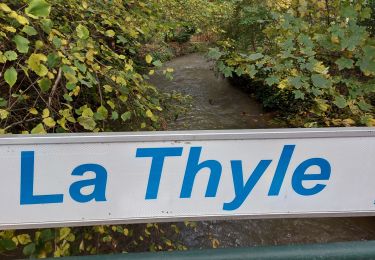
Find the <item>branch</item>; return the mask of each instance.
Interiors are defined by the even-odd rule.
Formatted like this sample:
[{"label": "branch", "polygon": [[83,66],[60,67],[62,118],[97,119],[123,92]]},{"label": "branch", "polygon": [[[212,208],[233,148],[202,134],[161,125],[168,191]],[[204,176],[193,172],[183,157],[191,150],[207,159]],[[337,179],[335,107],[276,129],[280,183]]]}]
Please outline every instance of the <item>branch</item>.
[{"label": "branch", "polygon": [[60,66],[56,80],[52,88],[49,98],[48,103],[48,107],[50,107],[52,102],[53,97],[55,93],[59,83],[60,83],[62,76],[62,70]]}]

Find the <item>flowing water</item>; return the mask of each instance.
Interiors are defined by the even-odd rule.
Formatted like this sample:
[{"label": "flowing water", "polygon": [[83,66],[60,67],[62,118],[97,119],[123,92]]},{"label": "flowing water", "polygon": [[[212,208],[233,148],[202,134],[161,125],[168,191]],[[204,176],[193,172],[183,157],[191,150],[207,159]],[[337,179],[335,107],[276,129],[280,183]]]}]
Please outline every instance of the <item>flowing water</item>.
[{"label": "flowing water", "polygon": [[[212,64],[206,61],[202,54],[192,54],[175,59],[165,65],[174,68],[174,79],[170,82],[159,72],[149,81],[162,91],[167,92],[176,91],[192,96],[193,101],[191,110],[184,116],[174,121],[169,123],[169,130],[196,130],[219,129],[247,129],[277,127],[271,123],[272,115],[262,111],[261,105],[238,88],[231,85],[227,80],[216,76],[212,69]],[[198,222],[195,231],[190,228],[185,228],[181,230],[180,240],[190,248],[205,248],[212,247],[212,241],[219,241],[219,247],[247,247],[252,246],[335,242],[366,240],[375,240],[375,218],[320,218],[318,219],[282,219],[260,220],[222,221],[212,221]]]}]

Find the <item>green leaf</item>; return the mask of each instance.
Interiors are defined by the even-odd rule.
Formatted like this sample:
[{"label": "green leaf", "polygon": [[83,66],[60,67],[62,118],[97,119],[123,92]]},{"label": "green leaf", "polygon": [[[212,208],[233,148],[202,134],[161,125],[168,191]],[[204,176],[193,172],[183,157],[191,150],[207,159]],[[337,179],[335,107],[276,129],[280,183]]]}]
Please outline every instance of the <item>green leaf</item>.
[{"label": "green leaf", "polygon": [[111,30],[107,30],[105,34],[106,36],[111,38],[115,36],[116,35],[115,31]]},{"label": "green leaf", "polygon": [[89,31],[86,26],[79,24],[76,29],[77,35],[80,39],[88,39],[90,34]]},{"label": "green leaf", "polygon": [[356,10],[349,4],[346,4],[341,10],[341,14],[343,17],[350,18],[356,18],[357,14]]},{"label": "green leaf", "polygon": [[29,50],[29,44],[30,44],[29,40],[20,35],[16,35],[13,39],[14,43],[15,42],[17,50],[21,53],[27,53]]},{"label": "green leaf", "polygon": [[120,117],[119,116],[118,112],[114,111],[113,110],[111,118],[112,120],[116,120]]},{"label": "green leaf", "polygon": [[358,105],[362,111],[370,112],[373,107],[372,105],[368,103],[363,100],[361,100],[357,103]]},{"label": "green leaf", "polygon": [[54,233],[50,230],[52,229],[43,229],[43,231],[41,231],[40,239],[44,242],[54,239]]},{"label": "green leaf", "polygon": [[3,98],[0,98],[0,107],[6,107],[8,102]]},{"label": "green leaf", "polygon": [[51,5],[44,0],[31,0],[28,6],[25,10],[25,13],[31,17],[34,18],[42,17],[46,17],[49,16],[51,9]]},{"label": "green leaf", "polygon": [[266,79],[265,81],[268,86],[272,86],[279,83],[279,79],[277,77],[273,76],[267,78]]},{"label": "green leaf", "polygon": [[73,99],[70,95],[66,93],[66,94],[63,95],[64,99],[69,102],[72,102],[73,100]]},{"label": "green leaf", "polygon": [[354,61],[350,59],[344,58],[346,57],[342,57],[339,59],[335,61],[337,62],[334,62],[338,65],[339,69],[339,70],[348,69],[352,69],[354,65]]},{"label": "green leaf", "polygon": [[296,90],[292,92],[295,94],[295,99],[299,99],[303,100],[305,99],[305,95],[302,91],[298,90]]},{"label": "green leaf", "polygon": [[358,60],[357,64],[360,68],[361,70],[366,76],[375,75],[375,61],[372,59],[370,59],[366,56],[359,60]]},{"label": "green leaf", "polygon": [[75,59],[74,64],[82,73],[86,73],[87,69],[86,65],[84,63],[80,63],[80,62],[76,60]]},{"label": "green leaf", "polygon": [[49,68],[53,68],[57,66],[60,61],[60,59],[56,54],[52,53],[50,53],[47,58],[47,65]]},{"label": "green leaf", "polygon": [[13,87],[15,84],[17,80],[18,74],[14,67],[10,67],[12,68],[7,69],[4,74],[4,78],[6,82],[7,82],[10,87]]},{"label": "green leaf", "polygon": [[40,80],[39,79],[38,84],[40,88],[43,92],[47,92],[51,87],[52,83],[50,79],[46,78],[44,78]]},{"label": "green leaf", "polygon": [[6,51],[4,54],[8,61],[12,61],[17,60],[18,56],[16,52],[12,51]]},{"label": "green leaf", "polygon": [[84,129],[88,130],[92,130],[91,131],[95,129],[96,125],[96,123],[94,119],[92,118],[94,117],[88,117],[82,116],[78,118],[78,121],[80,125],[84,127]]},{"label": "green leaf", "polygon": [[157,67],[162,67],[163,65],[161,61],[159,60],[157,60],[152,63],[152,64]]},{"label": "green leaf", "polygon": [[225,54],[223,53],[218,49],[220,48],[210,48],[208,55],[208,57],[215,60],[218,60]]},{"label": "green leaf", "polygon": [[226,66],[222,72],[226,78],[234,76],[233,75],[233,69],[232,67],[228,67]]},{"label": "green leaf", "polygon": [[318,74],[313,74],[311,77],[313,84],[318,88],[327,88],[331,86],[332,84],[333,83],[322,75]]},{"label": "green leaf", "polygon": [[254,53],[256,54],[251,54],[249,57],[250,61],[255,61],[260,59],[264,57],[264,55],[260,53]]},{"label": "green leaf", "polygon": [[16,249],[17,246],[16,246],[15,242],[10,239],[0,239],[0,247],[4,248],[6,250],[10,251]]},{"label": "green leaf", "polygon": [[36,250],[36,246],[35,243],[31,243],[29,244],[23,248],[23,254],[27,256],[31,256],[35,251]]},{"label": "green leaf", "polygon": [[302,87],[303,83],[301,77],[297,76],[298,77],[288,78],[288,82],[297,89],[300,89]]},{"label": "green leaf", "polygon": [[336,96],[335,99],[334,104],[341,109],[345,108],[348,104],[347,101],[344,96],[340,95],[341,96]]},{"label": "green leaf", "polygon": [[121,115],[121,118],[124,122],[130,119],[131,117],[131,112],[129,111],[124,113]]},{"label": "green leaf", "polygon": [[108,110],[105,108],[107,107],[101,106],[97,109],[97,111],[95,115],[95,119],[100,120],[104,120],[108,118]]},{"label": "green leaf", "polygon": [[48,19],[43,19],[41,22],[41,27],[44,32],[48,34],[51,32],[53,25],[53,24],[52,20]]},{"label": "green leaf", "polygon": [[62,44],[62,42],[60,38],[56,36],[52,39],[54,40],[52,41],[54,45],[57,49],[61,48]]},{"label": "green leaf", "polygon": [[364,56],[370,59],[374,59],[375,57],[375,46],[367,45],[363,47]]},{"label": "green leaf", "polygon": [[22,32],[24,32],[29,36],[34,36],[38,34],[38,33],[35,29],[34,27],[27,25],[23,28]]}]

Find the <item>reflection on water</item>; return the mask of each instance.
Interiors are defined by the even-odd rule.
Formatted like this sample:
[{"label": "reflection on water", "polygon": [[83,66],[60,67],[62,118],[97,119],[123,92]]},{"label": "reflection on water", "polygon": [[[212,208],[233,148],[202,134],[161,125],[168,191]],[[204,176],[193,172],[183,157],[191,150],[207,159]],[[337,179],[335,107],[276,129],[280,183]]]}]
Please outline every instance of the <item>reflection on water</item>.
[{"label": "reflection on water", "polygon": [[[165,65],[175,69],[173,81],[169,81],[159,74],[155,75],[150,81],[162,91],[169,92],[175,90],[193,97],[193,105],[191,110],[187,115],[169,123],[169,130],[196,130],[219,129],[247,129],[271,127],[270,121],[273,116],[263,112],[261,106],[253,99],[244,93],[238,88],[231,86],[225,79],[216,76],[211,69],[212,65],[201,54],[193,54],[175,59]],[[212,221],[198,222],[196,232],[188,228],[181,230],[181,241],[190,248],[204,248],[212,246],[212,239],[218,239],[221,247],[237,247],[310,243],[318,243],[363,240],[375,240],[375,218],[326,218],[322,219],[284,219],[262,220],[220,221]]]}]

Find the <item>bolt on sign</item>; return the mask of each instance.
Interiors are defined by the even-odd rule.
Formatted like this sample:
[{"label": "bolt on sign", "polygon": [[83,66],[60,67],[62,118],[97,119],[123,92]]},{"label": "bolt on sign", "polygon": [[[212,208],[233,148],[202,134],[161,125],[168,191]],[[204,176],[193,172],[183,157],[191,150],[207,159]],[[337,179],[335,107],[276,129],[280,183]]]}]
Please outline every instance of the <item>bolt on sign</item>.
[{"label": "bolt on sign", "polygon": [[332,128],[326,129],[245,130],[227,131],[152,132],[142,133],[86,134],[31,136],[6,136],[0,138],[0,163],[1,167],[0,206],[4,209],[0,215],[0,229],[126,223],[233,218],[309,217],[320,216],[358,216],[375,215],[375,128]]}]

